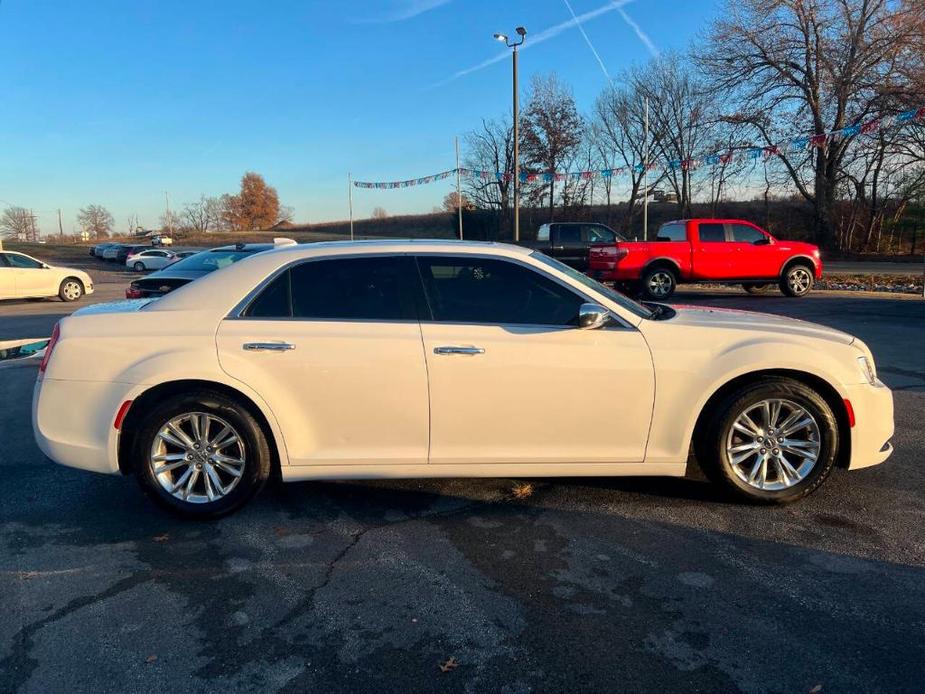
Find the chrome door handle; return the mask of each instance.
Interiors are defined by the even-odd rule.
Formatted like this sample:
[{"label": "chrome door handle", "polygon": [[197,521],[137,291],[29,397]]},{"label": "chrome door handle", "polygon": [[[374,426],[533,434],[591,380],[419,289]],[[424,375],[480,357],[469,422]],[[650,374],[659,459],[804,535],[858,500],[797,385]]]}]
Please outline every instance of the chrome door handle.
[{"label": "chrome door handle", "polygon": [[293,344],[281,342],[255,342],[253,343],[244,343],[242,348],[246,351],[287,351],[295,349],[295,345]]},{"label": "chrome door handle", "polygon": [[475,347],[453,346],[434,347],[434,353],[439,355],[450,354],[476,355],[485,353],[484,348]]}]

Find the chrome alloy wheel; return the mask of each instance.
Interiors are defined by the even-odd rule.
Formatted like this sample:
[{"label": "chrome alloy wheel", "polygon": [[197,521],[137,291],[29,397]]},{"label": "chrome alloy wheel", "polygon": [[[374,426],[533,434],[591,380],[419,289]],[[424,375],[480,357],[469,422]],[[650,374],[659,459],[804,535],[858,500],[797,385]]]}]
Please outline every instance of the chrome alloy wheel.
[{"label": "chrome alloy wheel", "polygon": [[75,280],[68,280],[63,285],[62,292],[66,300],[73,301],[81,297],[82,289],[80,283]]},{"label": "chrome alloy wheel", "polygon": [[229,423],[215,415],[199,412],[190,412],[173,417],[158,431],[151,448],[149,459],[150,469],[162,488],[176,498],[186,502],[199,504],[215,501],[227,495],[236,487],[242,476],[245,466],[245,452],[239,435]]},{"label": "chrome alloy wheel", "polygon": [[787,276],[787,280],[788,286],[794,294],[799,295],[806,293],[810,289],[812,282],[812,277],[810,273],[806,268],[799,266],[790,271]]},{"label": "chrome alloy wheel", "polygon": [[749,406],[736,417],[726,437],[725,450],[728,463],[738,478],[750,486],[763,491],[776,491],[786,489],[804,480],[816,464],[820,453],[820,429],[814,417],[803,407],[789,400],[779,399],[766,399]]},{"label": "chrome alloy wheel", "polygon": [[651,296],[661,298],[669,295],[672,289],[674,280],[672,275],[667,271],[657,271],[650,276],[647,283],[647,289]]}]

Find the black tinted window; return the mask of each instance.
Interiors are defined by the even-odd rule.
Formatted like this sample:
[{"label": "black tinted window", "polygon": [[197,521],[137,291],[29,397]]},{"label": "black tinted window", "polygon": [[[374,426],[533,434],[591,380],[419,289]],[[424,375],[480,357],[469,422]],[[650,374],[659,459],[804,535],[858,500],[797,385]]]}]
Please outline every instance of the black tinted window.
[{"label": "black tinted window", "polygon": [[754,227],[741,224],[733,224],[731,226],[734,242],[753,243],[766,239],[766,236]]},{"label": "black tinted window", "polygon": [[725,242],[725,229],[724,224],[706,223],[699,225],[699,236],[701,242]]},{"label": "black tinted window", "polygon": [[655,240],[664,242],[675,241],[686,241],[686,225],[683,223],[671,223],[662,225],[659,229]]},{"label": "black tinted window", "polygon": [[533,270],[509,261],[471,257],[424,257],[418,260],[427,298],[434,320],[444,322],[505,324],[572,325],[577,322],[578,311],[583,299],[558,283]]},{"label": "black tinted window", "polygon": [[559,225],[558,228],[558,243],[563,244],[576,244],[581,243],[581,230],[579,226]]},{"label": "black tinted window", "polygon": [[405,288],[410,282],[413,268],[409,259],[401,257],[371,257],[322,260],[305,262],[285,272],[268,285],[247,310],[246,315],[255,318],[288,317],[339,320],[417,320],[412,298]]}]

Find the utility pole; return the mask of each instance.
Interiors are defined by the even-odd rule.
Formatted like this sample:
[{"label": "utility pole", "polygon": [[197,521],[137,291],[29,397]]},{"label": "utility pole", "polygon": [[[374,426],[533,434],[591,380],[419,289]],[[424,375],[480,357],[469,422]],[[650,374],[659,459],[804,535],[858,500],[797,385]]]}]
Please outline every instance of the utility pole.
[{"label": "utility pole", "polygon": [[348,171],[348,200],[349,212],[350,234],[350,240],[353,241],[354,239],[353,206],[352,201],[352,188],[353,188],[351,175]]},{"label": "utility pole", "polygon": [[647,208],[649,195],[648,184],[649,152],[649,106],[648,97],[645,97],[644,106],[644,182],[643,187],[644,193],[643,216],[643,240],[648,242],[648,236],[647,232],[648,224]]},{"label": "utility pole", "polygon": [[63,228],[61,210],[62,209],[58,208],[57,211],[59,231],[59,234],[62,240],[64,236],[63,232]]},{"label": "utility pole", "polygon": [[458,236],[461,241],[463,237],[462,206],[461,183],[460,163],[459,154],[459,147],[458,136],[455,140],[456,166],[456,179],[457,197],[456,201],[457,205],[458,223]]},{"label": "utility pole", "polygon": [[165,205],[166,209],[165,220],[167,228],[168,235],[173,236],[172,226],[172,222],[170,213],[169,202],[169,193],[165,190]]},{"label": "utility pole", "polygon": [[38,240],[37,237],[37,231],[35,222],[36,218],[34,210],[30,208],[30,227],[29,236],[28,240],[34,243]]},{"label": "utility pole", "polygon": [[524,43],[527,32],[524,27],[520,26],[514,29],[521,39],[518,41],[510,41],[506,35],[498,33],[494,34],[495,39],[505,43],[508,47],[512,48],[513,116],[513,177],[512,181],[513,189],[514,211],[513,221],[514,225],[514,241],[518,242],[520,238],[519,223],[520,190],[519,169],[519,109],[518,86],[518,46]]}]

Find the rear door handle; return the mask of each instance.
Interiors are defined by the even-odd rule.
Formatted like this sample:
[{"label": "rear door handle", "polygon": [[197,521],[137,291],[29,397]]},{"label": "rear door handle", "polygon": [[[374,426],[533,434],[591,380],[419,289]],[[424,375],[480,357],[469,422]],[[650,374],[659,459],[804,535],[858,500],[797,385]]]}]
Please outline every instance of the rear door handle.
[{"label": "rear door handle", "polygon": [[255,342],[253,343],[244,343],[242,348],[246,351],[287,351],[295,349],[295,345],[293,344],[282,342]]},{"label": "rear door handle", "polygon": [[452,354],[475,355],[485,354],[485,348],[460,346],[442,346],[434,348],[434,353],[440,355]]}]

